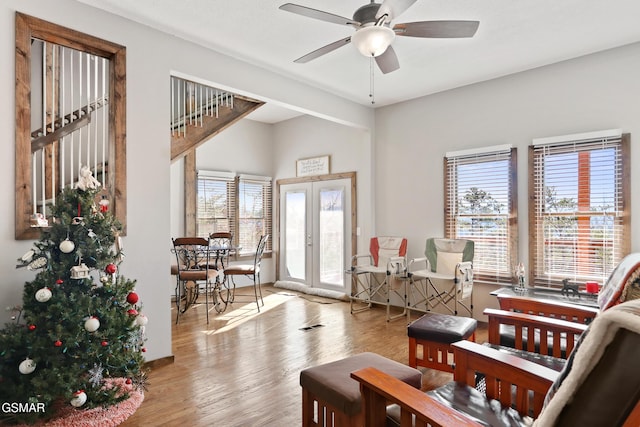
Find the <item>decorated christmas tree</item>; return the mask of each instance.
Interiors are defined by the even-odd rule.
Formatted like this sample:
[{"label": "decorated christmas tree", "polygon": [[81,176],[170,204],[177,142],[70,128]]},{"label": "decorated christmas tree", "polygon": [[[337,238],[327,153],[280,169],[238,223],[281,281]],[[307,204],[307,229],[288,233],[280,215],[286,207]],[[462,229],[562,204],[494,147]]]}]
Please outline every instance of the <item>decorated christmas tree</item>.
[{"label": "decorated christmas tree", "polygon": [[134,287],[136,282],[118,275],[118,267],[124,258],[119,235],[122,227],[109,210],[108,199],[99,197],[99,185],[87,171],[75,188],[66,188],[56,197],[49,226],[43,230],[39,242],[18,260],[20,266],[37,272],[34,280],[25,284],[20,317],[0,331],[0,402],[10,403],[9,411],[0,412],[0,423],[29,423],[58,416],[66,411],[112,406],[128,398],[133,389],[139,393],[145,382],[143,363],[145,317],[142,313]]}]

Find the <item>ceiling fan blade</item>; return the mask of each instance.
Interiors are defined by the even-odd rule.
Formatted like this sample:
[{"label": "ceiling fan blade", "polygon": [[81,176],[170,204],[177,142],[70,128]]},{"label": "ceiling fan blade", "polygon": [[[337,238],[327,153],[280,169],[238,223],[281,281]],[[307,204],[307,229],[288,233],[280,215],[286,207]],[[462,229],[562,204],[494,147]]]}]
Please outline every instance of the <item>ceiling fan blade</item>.
[{"label": "ceiling fan blade", "polygon": [[431,38],[458,38],[473,37],[477,30],[479,25],[479,21],[442,20],[444,21],[424,21],[398,24],[393,27],[396,35],[403,36]]},{"label": "ceiling fan blade", "polygon": [[294,61],[296,63],[306,63],[312,60],[324,55],[345,45],[349,44],[351,40],[351,36],[345,38],[332,43],[322,47],[299,58]]},{"label": "ceiling fan blade", "polygon": [[382,54],[376,57],[375,58],[377,64],[383,74],[386,74],[393,71],[399,69],[399,64],[397,56],[392,46],[388,46],[387,50]]},{"label": "ceiling fan blade", "polygon": [[342,25],[347,25],[360,26],[361,23],[348,18],[326,12],[291,3],[287,3],[280,6],[279,9],[312,18]]},{"label": "ceiling fan blade", "polygon": [[405,11],[412,5],[417,1],[415,0],[384,0],[380,6],[376,14],[376,19],[382,18],[381,17],[386,14],[388,17],[385,22],[389,22],[393,19],[401,14]]}]

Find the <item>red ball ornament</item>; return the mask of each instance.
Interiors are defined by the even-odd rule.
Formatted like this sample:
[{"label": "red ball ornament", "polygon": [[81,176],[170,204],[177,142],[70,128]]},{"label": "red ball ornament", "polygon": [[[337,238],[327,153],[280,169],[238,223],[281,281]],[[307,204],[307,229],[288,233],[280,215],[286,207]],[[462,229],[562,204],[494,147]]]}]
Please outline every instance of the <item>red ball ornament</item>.
[{"label": "red ball ornament", "polygon": [[105,267],[105,272],[108,274],[115,274],[117,270],[117,266],[115,264],[111,263]]},{"label": "red ball ornament", "polygon": [[103,341],[102,340],[101,345],[104,347],[108,346],[108,342],[107,341]]},{"label": "red ball ornament", "polygon": [[127,302],[131,304],[135,304],[138,302],[139,298],[138,294],[134,292],[130,292],[127,296]]},{"label": "red ball ornament", "polygon": [[125,383],[129,385],[130,383],[131,385],[132,381],[130,378],[127,378],[125,382]]},{"label": "red ball ornament", "polygon": [[64,283],[62,279],[58,279],[57,281],[56,279],[56,284],[59,285],[63,284]]},{"label": "red ball ornament", "polygon": [[32,324],[31,323],[28,327],[28,328],[30,331],[34,331],[36,329],[36,325]]},{"label": "red ball ornament", "polygon": [[62,342],[60,340],[56,340],[54,343],[55,348],[56,347],[60,347],[62,346]]},{"label": "red ball ornament", "polygon": [[137,310],[132,308],[133,309],[130,309],[126,312],[131,316],[135,316],[139,313],[138,312]]},{"label": "red ball ornament", "polygon": [[147,351],[146,347],[142,347],[141,350],[142,352],[146,352]]}]

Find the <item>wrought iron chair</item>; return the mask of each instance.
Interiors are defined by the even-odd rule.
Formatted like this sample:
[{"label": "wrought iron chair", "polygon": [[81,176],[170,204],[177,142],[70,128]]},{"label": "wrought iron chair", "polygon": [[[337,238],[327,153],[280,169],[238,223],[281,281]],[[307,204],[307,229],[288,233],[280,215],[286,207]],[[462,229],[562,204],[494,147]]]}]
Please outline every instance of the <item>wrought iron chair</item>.
[{"label": "wrought iron chair", "polygon": [[255,252],[253,264],[231,265],[224,269],[225,282],[225,286],[228,290],[230,297],[230,303],[234,300],[236,286],[235,279],[236,276],[244,276],[250,278],[253,282],[255,300],[257,307],[259,313],[260,309],[260,305],[264,306],[264,303],[261,290],[260,271],[262,258],[269,236],[268,234],[261,236]]},{"label": "wrought iron chair", "polygon": [[177,280],[175,294],[177,310],[176,323],[178,323],[180,314],[184,313],[189,307],[197,302],[202,287],[204,291],[207,316],[207,323],[209,323],[209,297],[212,296],[212,305],[218,313],[224,311],[226,305],[220,297],[220,288],[216,280],[218,273],[211,265],[211,255],[209,239],[198,237],[183,237],[172,239],[177,262],[176,267],[176,274]]},{"label": "wrought iron chair", "polygon": [[219,284],[220,292],[220,296],[226,304],[233,302],[234,296],[234,290],[224,276],[224,269],[229,266],[231,253],[233,250],[233,236],[231,232],[215,232],[210,234],[209,238],[210,244],[210,249],[212,252],[212,268],[218,271],[218,275],[215,281]]},{"label": "wrought iron chair", "polygon": [[229,264],[230,255],[233,247],[233,236],[231,232],[214,232],[209,235],[211,250],[215,253],[214,268],[220,272],[222,272]]}]

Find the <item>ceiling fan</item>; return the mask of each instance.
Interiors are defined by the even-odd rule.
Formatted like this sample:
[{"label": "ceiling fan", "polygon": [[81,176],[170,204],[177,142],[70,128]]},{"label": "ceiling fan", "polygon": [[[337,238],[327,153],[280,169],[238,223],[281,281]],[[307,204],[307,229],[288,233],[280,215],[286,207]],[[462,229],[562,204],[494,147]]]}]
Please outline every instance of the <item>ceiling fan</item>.
[{"label": "ceiling fan", "polygon": [[398,58],[391,44],[396,36],[404,36],[426,38],[458,38],[473,37],[479,25],[478,21],[445,20],[435,21],[424,21],[396,24],[391,28],[391,21],[409,8],[417,0],[385,0],[381,3],[376,3],[372,0],[371,2],[357,9],[351,19],[323,11],[291,3],[287,3],[280,6],[282,10],[320,20],[353,27],[356,31],[353,35],[329,44],[307,54],[295,60],[296,63],[305,63],[317,58],[350,43],[354,44],[363,55],[370,57],[374,57],[379,68],[384,74],[397,70],[399,66]]}]

